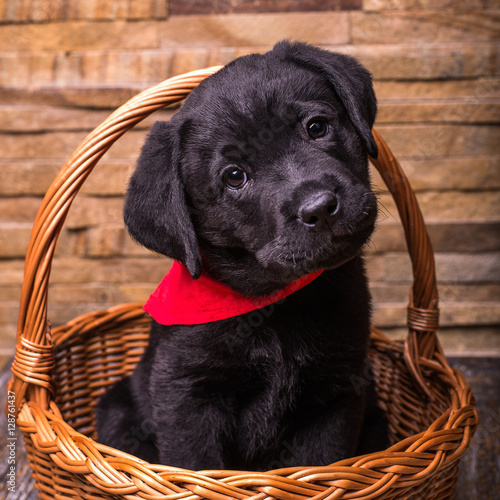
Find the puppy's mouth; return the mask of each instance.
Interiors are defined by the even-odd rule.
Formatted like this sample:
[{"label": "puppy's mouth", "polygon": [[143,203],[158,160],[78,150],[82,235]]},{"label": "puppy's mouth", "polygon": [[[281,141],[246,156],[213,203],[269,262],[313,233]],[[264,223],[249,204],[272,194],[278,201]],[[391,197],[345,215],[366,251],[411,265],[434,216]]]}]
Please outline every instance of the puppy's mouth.
[{"label": "puppy's mouth", "polygon": [[342,265],[360,254],[374,230],[374,222],[370,220],[364,225],[353,233],[339,237],[331,233],[323,233],[313,238],[294,238],[289,235],[283,235],[279,236],[267,244],[256,253],[256,257],[260,264],[271,273],[280,275],[288,281],[316,271],[322,269],[333,269]]}]

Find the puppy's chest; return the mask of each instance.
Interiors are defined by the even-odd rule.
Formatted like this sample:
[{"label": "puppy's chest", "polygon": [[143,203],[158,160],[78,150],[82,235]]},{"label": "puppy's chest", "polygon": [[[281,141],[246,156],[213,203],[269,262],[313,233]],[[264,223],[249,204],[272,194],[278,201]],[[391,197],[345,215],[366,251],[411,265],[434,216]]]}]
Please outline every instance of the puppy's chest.
[{"label": "puppy's chest", "polygon": [[282,339],[274,335],[265,335],[269,332],[256,332],[254,341],[249,341],[248,345],[232,358],[227,376],[238,381],[233,394],[239,411],[245,412],[246,407],[253,407],[252,411],[261,409],[266,413],[275,413],[276,417],[294,410],[300,400],[324,393],[332,393],[340,383],[333,367],[334,363],[332,355],[325,352],[319,352],[314,345],[292,339]]}]

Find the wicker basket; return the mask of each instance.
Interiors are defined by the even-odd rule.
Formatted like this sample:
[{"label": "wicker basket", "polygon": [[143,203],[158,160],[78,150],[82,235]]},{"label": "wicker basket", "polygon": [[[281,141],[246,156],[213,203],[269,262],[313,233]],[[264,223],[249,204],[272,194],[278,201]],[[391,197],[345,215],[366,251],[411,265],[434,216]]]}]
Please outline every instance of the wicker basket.
[{"label": "wicker basket", "polygon": [[203,79],[219,68],[211,68],[170,79],[140,94],[121,107],[87,137],[65,164],[48,190],[36,219],[27,256],[20,308],[16,352],[9,389],[15,393],[17,425],[22,431],[39,496],[44,499],[97,499],[106,498],[192,500],[206,498],[214,500],[239,499],[265,500],[273,498],[287,500],[365,499],[383,498],[440,500],[453,498],[459,460],[469,444],[478,420],[473,397],[461,374],[449,367],[436,336],[438,325],[437,294],[433,253],[415,196],[398,163],[379,134],[374,131],[380,157],[374,163],[394,196],[404,227],[414,275],[408,312],[408,335],[405,342],[393,342],[375,328],[372,332],[370,354],[376,379],[380,404],[389,420],[391,447],[385,451],[348,459],[325,467],[296,467],[265,472],[215,471],[194,472],[150,463],[97,443],[93,411],[98,398],[110,384],[132,371],[147,343],[150,319],[142,312],[142,304],[128,304],[84,315],[51,331],[47,318],[48,281],[56,241],[73,199],[98,160],[120,136],[154,111],[183,99]]}]

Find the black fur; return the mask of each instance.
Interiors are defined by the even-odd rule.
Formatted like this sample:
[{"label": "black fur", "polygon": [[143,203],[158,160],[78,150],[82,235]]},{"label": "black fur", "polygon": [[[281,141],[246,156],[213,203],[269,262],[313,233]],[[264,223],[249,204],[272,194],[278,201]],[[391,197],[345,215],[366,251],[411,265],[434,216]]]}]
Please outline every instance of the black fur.
[{"label": "black fur", "polygon": [[[200,84],[169,123],[155,123],[144,146],[127,193],[124,217],[131,236],[148,248],[183,262],[196,279],[204,267],[213,277],[248,296],[261,296],[274,292],[300,276],[319,269],[327,269],[317,280],[278,303],[242,316],[195,326],[163,326],[153,322],[149,347],[132,375],[112,388],[98,403],[97,422],[100,441],[151,461],[193,469],[266,469],[295,465],[320,465],[386,445],[381,415],[371,419],[372,433],[364,423],[366,412],[377,413],[372,393],[367,397],[369,366],[366,357],[370,318],[370,298],[360,252],[372,233],[376,217],[376,199],[370,189],[367,153],[376,157],[377,149],[371,131],[377,110],[369,73],[353,59],[300,43],[279,42],[269,54],[240,57]],[[241,189],[229,189],[224,180],[228,169],[243,168],[248,180]],[[321,136],[313,139],[307,131],[313,121]]]}]

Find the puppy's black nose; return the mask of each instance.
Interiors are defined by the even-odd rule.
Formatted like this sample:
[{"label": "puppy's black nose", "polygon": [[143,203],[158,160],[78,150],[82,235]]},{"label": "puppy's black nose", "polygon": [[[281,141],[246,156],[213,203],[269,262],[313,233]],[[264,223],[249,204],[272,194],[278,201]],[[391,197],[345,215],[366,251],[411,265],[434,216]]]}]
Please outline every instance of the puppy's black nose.
[{"label": "puppy's black nose", "polygon": [[327,191],[322,191],[310,195],[301,205],[298,212],[298,218],[300,222],[309,227],[319,230],[327,229],[333,221],[337,212],[338,212],[339,204],[337,198],[333,192]]}]

